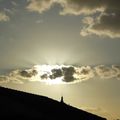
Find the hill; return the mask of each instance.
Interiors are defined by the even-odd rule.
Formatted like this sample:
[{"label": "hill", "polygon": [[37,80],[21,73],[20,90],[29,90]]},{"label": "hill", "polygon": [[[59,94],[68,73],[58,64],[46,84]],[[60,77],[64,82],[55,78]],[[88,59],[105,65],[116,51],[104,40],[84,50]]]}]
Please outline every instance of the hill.
[{"label": "hill", "polygon": [[36,95],[19,91],[6,88],[0,87],[0,120],[8,118],[12,118],[21,119],[25,118],[30,119],[48,120],[62,120],[66,119],[81,120],[106,120],[106,119],[93,114],[87,112],[76,108],[68,105],[63,102],[59,102],[55,100],[51,99],[47,97]]}]

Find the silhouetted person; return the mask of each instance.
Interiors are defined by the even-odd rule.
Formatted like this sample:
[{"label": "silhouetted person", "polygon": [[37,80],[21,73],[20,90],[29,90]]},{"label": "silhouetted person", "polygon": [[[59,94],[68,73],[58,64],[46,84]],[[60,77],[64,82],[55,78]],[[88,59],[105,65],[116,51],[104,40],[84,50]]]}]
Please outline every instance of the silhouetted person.
[{"label": "silhouetted person", "polygon": [[64,103],[63,96],[61,96],[61,101],[59,102]]}]

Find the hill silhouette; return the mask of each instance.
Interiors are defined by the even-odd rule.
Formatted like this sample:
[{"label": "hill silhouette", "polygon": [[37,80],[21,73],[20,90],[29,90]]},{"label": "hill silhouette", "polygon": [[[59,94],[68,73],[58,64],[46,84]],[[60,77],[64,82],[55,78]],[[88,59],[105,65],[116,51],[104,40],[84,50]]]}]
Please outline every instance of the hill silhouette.
[{"label": "hill silhouette", "polygon": [[93,114],[87,112],[76,108],[66,104],[63,102],[59,102],[55,100],[51,99],[47,97],[36,95],[19,91],[6,88],[0,87],[0,120],[8,118],[12,118],[21,119],[25,118],[29,119],[34,118],[32,119],[47,120],[65,120],[63,119],[72,120],[106,120],[106,119]]}]

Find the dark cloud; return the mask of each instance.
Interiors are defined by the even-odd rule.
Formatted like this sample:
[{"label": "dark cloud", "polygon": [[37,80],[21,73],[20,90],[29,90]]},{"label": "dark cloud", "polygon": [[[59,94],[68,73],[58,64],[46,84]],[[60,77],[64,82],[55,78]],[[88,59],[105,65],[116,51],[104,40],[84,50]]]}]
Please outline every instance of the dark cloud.
[{"label": "dark cloud", "polygon": [[53,79],[57,79],[55,78],[59,77],[63,76],[63,73],[61,69],[53,69],[51,70],[52,74],[50,78]]},{"label": "dark cloud", "polygon": [[67,14],[79,15],[83,14],[87,15],[97,13],[99,13],[97,17],[96,18],[93,16],[92,18],[95,20],[91,23],[89,22],[87,27],[83,27],[85,28],[81,31],[81,35],[87,36],[85,35],[95,34],[101,36],[101,35],[108,36],[112,38],[120,37],[120,22],[119,24],[120,18],[120,1],[110,0],[85,0],[87,1],[79,0],[66,0],[66,2],[62,2],[63,9],[62,14],[66,15]]},{"label": "dark cloud", "polygon": [[63,81],[66,82],[70,82],[75,80],[74,76],[73,76],[75,72],[75,71],[74,67],[70,66],[72,67],[64,67],[62,68],[63,72],[63,77],[64,75]]},{"label": "dark cloud", "polygon": [[[80,33],[84,36],[94,34],[101,36],[108,36],[112,38],[120,38],[120,6],[120,1],[110,0],[85,0],[87,1],[79,0],[66,0],[66,2],[62,2],[63,9],[62,14],[66,15],[67,14],[80,15],[82,14],[86,15],[93,14],[93,16],[90,17],[95,20],[91,21],[93,22],[88,22],[87,24]],[[94,15],[96,13],[98,13],[98,14],[95,18]]]},{"label": "dark cloud", "polygon": [[112,65],[113,70],[117,71],[116,72],[116,77],[119,81],[120,79],[120,66],[116,65]]},{"label": "dark cloud", "polygon": [[[62,7],[62,11],[60,11],[60,14],[63,15],[69,15],[67,14],[74,15],[86,15],[82,17],[84,18],[83,19],[86,19],[87,16],[88,18],[90,14],[91,15],[91,19],[94,19],[90,22],[91,21],[86,22],[84,27],[83,28],[80,33],[81,35],[85,36],[89,35],[94,34],[101,36],[107,36],[113,38],[120,38],[120,6],[120,1],[110,0],[73,0],[29,0],[29,5],[28,3],[27,9],[30,11],[34,11],[40,13],[44,12],[45,11],[50,9],[53,5],[57,3],[58,4]],[[82,20],[84,21],[86,20]]]},{"label": "dark cloud", "polygon": [[42,79],[48,79],[48,75],[46,74],[44,74],[39,77]]},{"label": "dark cloud", "polygon": [[29,78],[38,74],[39,73],[35,70],[28,71],[26,70],[22,70],[24,71],[20,71],[20,75],[24,77],[28,77]]},{"label": "dark cloud", "polygon": [[[119,20],[120,22],[120,16],[114,13],[108,14],[109,13],[105,13],[103,14],[102,14],[96,18],[94,20],[91,16],[91,19],[93,19],[91,23],[89,20],[87,24],[86,22],[86,26],[84,26],[84,27],[80,33],[81,35],[85,36],[89,35],[94,34],[101,36],[101,35],[104,36],[108,36],[112,38],[119,38],[120,36],[120,25]],[[84,22],[86,19],[87,18],[84,18]]]},{"label": "dark cloud", "polygon": [[20,75],[24,77],[29,77],[27,78],[32,77],[32,75],[26,71],[24,71],[26,70],[22,71],[21,70]]}]

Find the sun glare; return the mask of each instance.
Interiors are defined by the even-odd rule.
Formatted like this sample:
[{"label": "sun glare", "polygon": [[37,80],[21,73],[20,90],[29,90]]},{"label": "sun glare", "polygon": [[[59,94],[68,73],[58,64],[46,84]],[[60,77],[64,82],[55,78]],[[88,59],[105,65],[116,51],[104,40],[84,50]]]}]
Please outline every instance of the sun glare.
[{"label": "sun glare", "polygon": [[[56,79],[52,78],[51,79],[47,76],[51,76],[52,74],[52,70],[55,69],[62,69],[60,68],[65,67],[65,65],[36,65],[32,68],[38,72],[38,74],[37,75],[32,77],[31,80],[32,81],[36,81],[45,82],[45,83],[50,85],[53,84],[63,84],[64,83],[63,80],[63,76],[55,78]],[[40,76],[41,76],[45,77],[41,79]]]},{"label": "sun glare", "polygon": [[[84,74],[78,73],[81,72],[81,68],[76,68],[74,65],[74,67],[70,65],[36,65],[34,66],[33,66],[32,70],[34,70],[38,73],[36,75],[32,75],[32,78],[31,76],[30,81],[36,81],[43,82],[50,85],[55,84],[70,84],[77,83],[81,81],[89,79],[86,74]],[[78,71],[79,69],[79,72]]]}]

